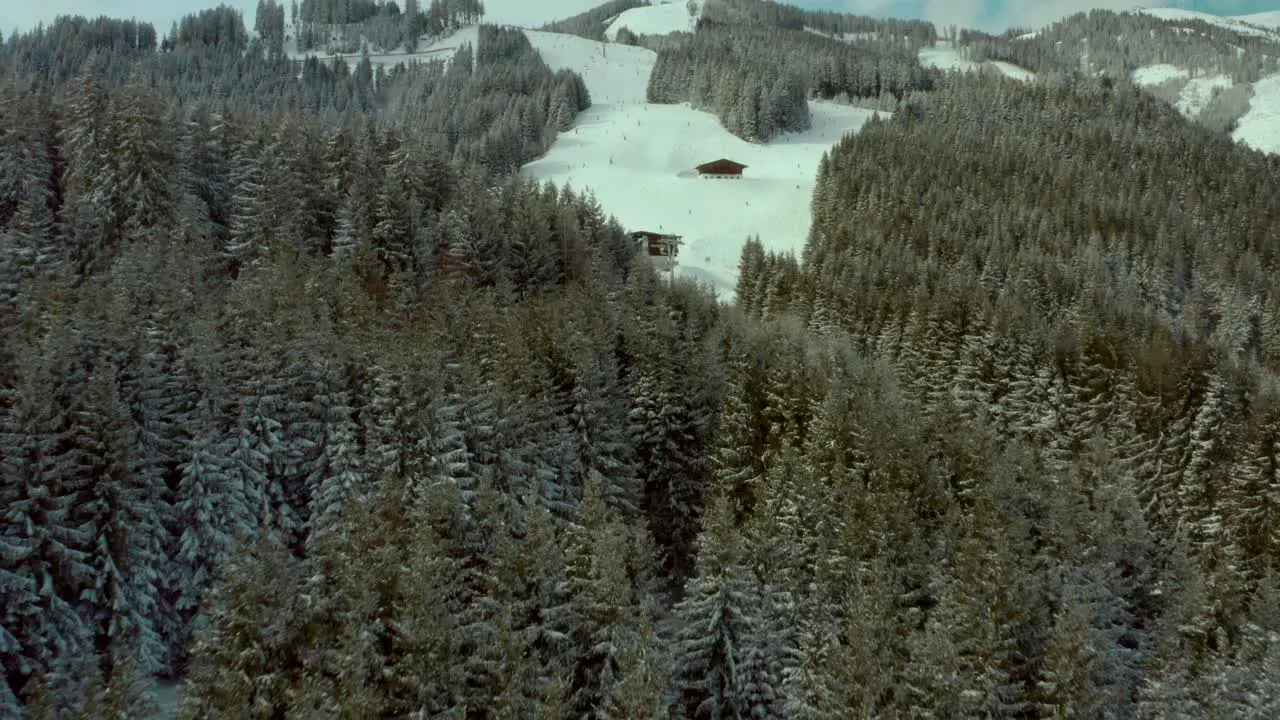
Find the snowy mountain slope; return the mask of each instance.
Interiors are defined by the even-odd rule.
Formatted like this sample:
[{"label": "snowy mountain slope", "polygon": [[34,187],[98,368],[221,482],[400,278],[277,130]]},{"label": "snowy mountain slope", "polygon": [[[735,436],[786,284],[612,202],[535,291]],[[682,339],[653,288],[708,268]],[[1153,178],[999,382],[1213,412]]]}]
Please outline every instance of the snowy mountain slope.
[{"label": "snowy mountain slope", "polygon": [[[549,2],[534,0],[484,0],[485,14],[483,20],[487,23],[502,25],[513,25],[527,28],[540,27],[549,22],[579,14],[599,6],[604,0],[556,0]],[[427,7],[430,3],[420,1],[420,6]]]},{"label": "snowy mountain slope", "polygon": [[[667,0],[663,2],[656,2],[649,6],[630,9],[622,13],[610,24],[605,33],[610,40],[615,39],[619,29],[625,27],[639,35],[661,35],[677,32],[689,32],[693,23],[685,0]],[[701,15],[702,3],[698,2],[697,14]]]},{"label": "snowy mountain slope", "polygon": [[1262,79],[1255,83],[1249,109],[1239,121],[1236,130],[1231,134],[1234,139],[1258,150],[1274,154],[1280,154],[1280,74]]},{"label": "snowy mountain slope", "polygon": [[1273,27],[1248,21],[1242,18],[1226,17],[1190,10],[1174,8],[1144,8],[1139,11],[1161,19],[1173,21],[1198,20],[1245,35],[1280,39],[1280,35]]},{"label": "snowy mountain slope", "polygon": [[1255,26],[1263,27],[1271,29],[1280,30],[1280,10],[1276,10],[1251,14],[1250,15],[1234,16],[1232,19],[1240,21]]},{"label": "snowy mountain slope", "polygon": [[[733,294],[742,244],[749,235],[759,235],[767,250],[800,252],[809,231],[811,198],[820,157],[847,132],[860,128],[873,111],[830,103],[812,102],[813,127],[808,132],[785,135],[766,145],[750,144],[729,134],[714,116],[682,105],[645,104],[645,90],[656,56],[650,51],[549,33],[526,32],[551,68],[571,68],[582,75],[593,98],[593,107],[578,116],[574,129],[560,135],[546,156],[525,166],[525,176],[593,192],[603,209],[632,230],[651,230],[683,235],[685,244],[680,252],[678,274],[704,281],[726,299]],[[696,165],[723,157],[747,164],[744,180],[706,180],[691,173]]]},{"label": "snowy mountain slope", "polygon": [[1137,86],[1144,87],[1157,85],[1176,78],[1182,79],[1189,78],[1190,74],[1188,70],[1174,65],[1161,63],[1136,69],[1131,74],[1131,79]]},{"label": "snowy mountain slope", "polygon": [[1029,80],[1035,77],[1034,73],[1010,63],[997,61],[981,63],[968,60],[961,57],[959,52],[948,42],[940,41],[936,46],[923,48],[919,52],[919,59],[922,65],[947,70],[953,70],[963,72],[975,71],[985,67],[994,69],[1009,77],[1020,80]]},{"label": "snowy mountain slope", "polygon": [[1008,77],[1020,80],[1030,80],[1035,78],[1035,73],[1013,64],[1001,61],[988,61],[987,65],[994,68]]},{"label": "snowy mountain slope", "polygon": [[656,53],[646,48],[596,42],[572,35],[526,30],[525,35],[551,69],[570,69],[579,73],[588,87],[593,105],[632,104],[643,104],[649,76],[656,61]]},{"label": "snowy mountain slope", "polygon": [[1155,87],[1171,81],[1182,82],[1182,87],[1177,90],[1177,99],[1173,101],[1174,106],[1186,117],[1195,118],[1208,106],[1217,90],[1231,88],[1235,84],[1230,77],[1224,74],[1203,75],[1192,77],[1190,71],[1184,68],[1169,64],[1158,64],[1135,69],[1131,75],[1132,82],[1141,87]]},{"label": "snowy mountain slope", "polygon": [[1235,85],[1229,76],[1222,74],[1215,75],[1191,78],[1181,92],[1175,106],[1184,116],[1195,117],[1208,106],[1215,90],[1229,88]]}]

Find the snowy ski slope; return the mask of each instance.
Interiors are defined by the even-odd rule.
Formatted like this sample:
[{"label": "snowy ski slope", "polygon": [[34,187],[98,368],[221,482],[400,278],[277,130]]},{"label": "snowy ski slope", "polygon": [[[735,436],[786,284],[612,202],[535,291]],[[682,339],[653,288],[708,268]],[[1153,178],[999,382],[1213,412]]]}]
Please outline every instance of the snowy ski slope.
[{"label": "snowy ski slope", "polygon": [[1259,23],[1248,18],[1259,16],[1226,17],[1190,10],[1175,8],[1144,8],[1139,11],[1161,19],[1173,21],[1182,20],[1198,20],[1245,35],[1250,35],[1258,37],[1267,37],[1280,40],[1280,34],[1274,29],[1275,25],[1268,25],[1266,20],[1277,13],[1265,13],[1259,14],[1264,22]]},{"label": "snowy ski slope", "polygon": [[1034,73],[1020,67],[1007,62],[995,61],[981,63],[963,59],[958,51],[948,41],[940,41],[933,47],[925,47],[920,50],[918,56],[921,64],[928,67],[964,72],[976,71],[984,67],[994,68],[1006,76],[1020,80],[1029,80],[1035,77]]},{"label": "snowy ski slope", "polygon": [[[594,42],[572,36],[528,31],[529,39],[552,68],[571,68],[582,75],[593,97],[593,107],[578,116],[574,129],[561,134],[546,155],[524,167],[525,176],[592,192],[606,212],[616,217],[627,229],[660,231],[684,236],[677,274],[703,281],[725,299],[732,297],[742,245],[748,236],[757,234],[767,249],[800,253],[810,227],[810,203],[820,156],[848,132],[859,129],[873,111],[830,103],[812,102],[813,126],[808,132],[784,135],[765,145],[750,144],[727,133],[714,116],[682,105],[653,105],[645,103],[645,90],[656,56],[646,49]],[[696,165],[723,157],[747,164],[743,180],[706,180],[691,173]]]},{"label": "snowy ski slope", "polygon": [[[618,29],[625,27],[638,35],[650,34],[657,35],[690,31],[695,20],[691,20],[685,0],[668,0],[664,2],[655,2],[651,5],[632,9],[622,12],[608,27],[605,33],[607,38],[611,40],[615,39]],[[701,3],[699,3],[696,17],[701,14]]]}]

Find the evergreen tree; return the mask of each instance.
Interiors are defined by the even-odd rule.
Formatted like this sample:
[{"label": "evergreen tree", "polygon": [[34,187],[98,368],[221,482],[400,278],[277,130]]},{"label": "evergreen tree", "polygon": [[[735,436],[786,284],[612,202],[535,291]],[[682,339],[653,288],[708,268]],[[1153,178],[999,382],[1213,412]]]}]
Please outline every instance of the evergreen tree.
[{"label": "evergreen tree", "polygon": [[733,529],[732,511],[728,498],[718,497],[708,509],[698,557],[699,572],[686,586],[684,599],[674,607],[670,642],[674,659],[674,677],[682,705],[689,716],[715,718],[768,717],[780,712],[782,678],[778,675],[773,636],[780,628],[773,627],[765,592],[753,574],[741,562],[741,539]]},{"label": "evergreen tree", "polygon": [[85,665],[93,660],[93,633],[75,609],[79,595],[95,578],[86,550],[89,532],[74,517],[80,484],[75,481],[76,450],[63,394],[57,392],[57,379],[66,370],[66,350],[53,339],[20,365],[20,380],[12,396],[12,407],[4,414],[2,498],[4,507],[0,575],[0,590],[4,595],[3,625],[5,642],[3,664],[8,687],[24,701],[30,701],[41,687],[61,702],[74,704],[79,687],[89,675],[84,674]]}]

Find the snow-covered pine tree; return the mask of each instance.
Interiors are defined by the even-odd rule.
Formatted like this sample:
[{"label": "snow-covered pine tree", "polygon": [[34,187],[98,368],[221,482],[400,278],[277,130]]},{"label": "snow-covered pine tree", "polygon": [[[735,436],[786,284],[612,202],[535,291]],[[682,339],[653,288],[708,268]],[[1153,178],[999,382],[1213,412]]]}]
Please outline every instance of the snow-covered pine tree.
[{"label": "snow-covered pine tree", "polygon": [[167,665],[167,649],[156,624],[164,618],[162,602],[165,574],[168,505],[163,481],[151,474],[138,472],[134,450],[138,439],[120,397],[113,364],[99,360],[90,377],[73,426],[74,441],[87,460],[83,470],[92,481],[75,514],[90,534],[85,560],[91,569],[90,584],[82,591],[78,604],[81,614],[93,629],[95,646],[101,649],[100,661],[104,677],[113,678],[122,664],[135,663],[139,672],[151,674]]},{"label": "snow-covered pine tree", "polygon": [[[654,609],[649,602],[652,578],[644,574],[653,558],[644,556],[643,545],[636,541],[637,531],[624,525],[619,514],[609,507],[600,482],[588,477],[583,497],[580,523],[567,525],[563,536],[565,577],[557,583],[553,603],[546,609],[549,636],[560,655],[569,659],[573,678],[570,699],[575,712],[588,717],[606,718],[622,709],[641,707],[651,712],[661,701],[662,686],[655,686],[653,674],[644,664],[662,665],[651,629]],[[616,685],[620,683],[629,684],[624,693]],[[612,704],[610,711],[600,711]]]},{"label": "snow-covered pine tree", "polygon": [[249,267],[266,254],[269,247],[271,232],[271,219],[265,211],[265,202],[263,182],[265,173],[262,164],[263,139],[259,136],[260,131],[255,131],[254,135],[243,138],[232,151],[229,176],[228,233],[223,255],[230,264],[233,278],[240,269]]},{"label": "snow-covered pine tree", "polygon": [[159,228],[170,228],[175,221],[178,208],[180,180],[177,163],[177,140],[171,129],[174,124],[158,95],[139,77],[134,77],[111,96],[108,106],[112,145],[106,154],[111,165],[107,181],[95,190],[107,194],[112,204],[113,223],[118,224],[116,241],[145,239]]},{"label": "snow-covered pine tree", "polygon": [[24,702],[30,701],[40,687],[53,696],[64,691],[63,703],[74,704],[93,649],[93,632],[74,608],[81,590],[89,584],[94,574],[83,549],[90,538],[73,516],[80,486],[71,480],[73,439],[59,382],[67,380],[64,347],[60,348],[56,336],[39,349],[31,349],[19,359],[17,385],[8,398],[12,403],[3,415],[4,425],[0,440],[0,597],[0,623],[6,639],[0,660],[8,687]]},{"label": "snow-covered pine tree", "polygon": [[734,528],[732,500],[721,494],[710,500],[699,541],[698,572],[686,585],[684,597],[674,608],[668,638],[674,664],[673,682],[686,716],[724,720],[734,718],[771,717],[781,712],[783,697],[776,633],[782,629],[773,625],[774,609],[769,607],[767,594],[755,575],[743,564],[743,539]]},{"label": "snow-covered pine tree", "polygon": [[16,211],[6,227],[0,230],[0,307],[7,307],[9,312],[15,312],[24,288],[30,281],[50,277],[63,263],[64,253],[54,237],[54,218],[46,195],[38,183],[32,183],[25,188],[17,205]]},{"label": "snow-covered pine tree", "polygon": [[576,373],[570,421],[578,437],[578,454],[587,478],[599,483],[606,503],[624,518],[637,518],[641,510],[642,492],[630,439],[626,435],[626,401],[617,379],[618,373],[614,356],[584,349],[575,366]]},{"label": "snow-covered pine tree", "polygon": [[373,485],[366,473],[360,445],[360,432],[350,390],[344,386],[345,369],[341,364],[331,361],[324,364],[319,380],[324,397],[317,398],[319,407],[324,411],[320,452],[315,469],[308,477],[308,543],[312,544],[325,533],[334,529],[349,503],[356,501],[370,491]]},{"label": "snow-covered pine tree", "polygon": [[236,716],[247,713],[263,717],[285,713],[299,695],[300,672],[305,666],[302,656],[308,646],[303,637],[315,637],[316,606],[304,588],[309,569],[276,543],[265,540],[247,546],[219,573],[221,580],[206,600],[203,624],[193,646],[189,675],[178,710],[178,717],[193,719],[211,716]]}]

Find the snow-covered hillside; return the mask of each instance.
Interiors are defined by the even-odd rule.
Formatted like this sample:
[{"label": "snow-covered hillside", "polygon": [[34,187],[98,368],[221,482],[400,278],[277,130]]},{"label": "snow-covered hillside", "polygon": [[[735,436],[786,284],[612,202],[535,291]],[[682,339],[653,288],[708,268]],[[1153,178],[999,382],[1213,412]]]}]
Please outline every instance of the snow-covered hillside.
[{"label": "snow-covered hillside", "polygon": [[1190,74],[1187,69],[1163,63],[1135,69],[1131,75],[1131,79],[1137,86],[1144,87],[1161,84],[1172,79],[1182,79],[1189,78]]},{"label": "snow-covered hillside", "polygon": [[[765,145],[750,144],[727,133],[714,116],[682,105],[653,105],[645,103],[645,88],[656,57],[651,51],[547,33],[527,33],[550,66],[572,68],[582,75],[593,98],[593,107],[579,115],[573,129],[558,138],[547,155],[523,168],[526,176],[592,192],[606,212],[615,216],[630,230],[650,230],[682,235],[685,242],[680,254],[677,273],[706,282],[725,298],[732,296],[742,244],[749,235],[758,235],[767,249],[800,253],[810,226],[809,208],[820,157],[846,133],[860,128],[873,111],[830,103],[812,102],[813,128],[805,133],[785,135]],[[706,180],[691,174],[695,165],[725,157],[748,165],[743,180]]]},{"label": "snow-covered hillside", "polygon": [[[1231,136],[1236,140],[1264,152],[1280,154],[1280,76],[1271,76],[1254,83],[1248,109],[1239,120]],[[1147,87],[1156,86],[1172,80],[1179,80],[1186,83],[1180,91],[1174,106],[1187,117],[1195,117],[1208,105],[1216,88],[1229,88],[1233,83],[1228,76],[1219,74],[1192,78],[1187,69],[1167,64],[1159,64],[1136,69],[1131,76],[1136,85]]]},{"label": "snow-covered hillside", "polygon": [[565,68],[575,70],[583,77],[595,106],[644,103],[646,86],[657,56],[652,50],[633,46],[595,42],[571,35],[526,30],[525,34],[546,63],[553,69]]},{"label": "snow-covered hillside", "polygon": [[1254,91],[1249,110],[1238,122],[1237,128],[1231,136],[1236,140],[1261,151],[1280,155],[1280,75],[1264,78],[1254,84]]},{"label": "snow-covered hillside", "polygon": [[1170,81],[1177,81],[1184,83],[1173,104],[1186,117],[1193,118],[1200,114],[1209,104],[1213,98],[1215,91],[1232,87],[1234,83],[1230,77],[1224,74],[1202,75],[1191,77],[1191,73],[1185,68],[1167,64],[1158,64],[1135,69],[1131,75],[1132,82],[1141,87],[1157,86]]},{"label": "snow-covered hillside", "polygon": [[[1246,35],[1262,37],[1270,37],[1280,39],[1280,35],[1275,31],[1274,26],[1268,26],[1241,18],[1226,17],[1190,10],[1174,8],[1145,8],[1140,11],[1161,19],[1173,21],[1184,20],[1198,20]],[[1268,13],[1264,15],[1271,15],[1275,13]]]},{"label": "snow-covered hillside", "polygon": [[1280,30],[1280,10],[1275,11],[1261,12],[1248,15],[1236,16],[1233,19],[1256,26]]},{"label": "snow-covered hillside", "polygon": [[695,16],[691,18],[686,2],[682,0],[668,0],[664,2],[656,2],[649,6],[630,9],[620,14],[606,29],[606,37],[613,41],[620,28],[624,27],[639,35],[651,34],[660,35],[683,31],[690,31],[703,6],[699,0]]}]

